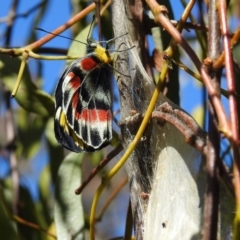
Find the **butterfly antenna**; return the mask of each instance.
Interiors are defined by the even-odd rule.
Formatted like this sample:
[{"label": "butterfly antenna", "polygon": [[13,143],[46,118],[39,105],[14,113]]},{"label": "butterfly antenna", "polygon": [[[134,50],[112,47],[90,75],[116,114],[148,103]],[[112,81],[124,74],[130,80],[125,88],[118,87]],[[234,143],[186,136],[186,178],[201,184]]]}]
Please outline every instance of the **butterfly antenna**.
[{"label": "butterfly antenna", "polygon": [[129,34],[130,33],[125,33],[117,37],[111,39],[105,42],[108,43],[117,39],[125,36]]},{"label": "butterfly antenna", "polygon": [[45,32],[52,35],[60,37],[71,40],[71,41],[75,41],[81,43],[85,45],[89,45],[88,44],[81,41],[77,40],[64,36],[56,34],[53,33],[45,30],[41,28],[36,27],[33,29]]},{"label": "butterfly antenna", "polygon": [[93,15],[93,18],[91,23],[89,32],[88,33],[87,40],[88,42],[89,38],[90,33],[92,30],[95,19],[95,15]]}]

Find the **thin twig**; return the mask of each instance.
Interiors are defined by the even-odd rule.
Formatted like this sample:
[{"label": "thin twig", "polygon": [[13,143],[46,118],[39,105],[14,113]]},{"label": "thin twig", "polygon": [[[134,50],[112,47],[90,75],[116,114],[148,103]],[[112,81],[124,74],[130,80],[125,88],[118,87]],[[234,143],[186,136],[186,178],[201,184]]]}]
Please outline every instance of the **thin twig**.
[{"label": "thin twig", "polygon": [[206,139],[207,135],[206,132],[201,129],[194,119],[185,112],[176,106],[177,105],[172,104],[172,107],[169,103],[165,102],[158,107],[157,110],[152,113],[152,118],[158,119],[159,120],[163,120],[173,125],[184,135],[185,139],[186,142],[204,154],[206,154],[206,144],[207,146]]},{"label": "thin twig", "polygon": [[[203,240],[211,240],[217,238],[218,216],[219,196],[219,185],[218,181],[219,173],[219,167],[220,139],[219,132],[216,125],[215,126],[216,113],[210,97],[209,106],[214,110],[209,112],[209,120],[208,124],[209,132],[209,136],[207,148],[206,161],[207,185],[206,193],[205,193],[203,231]],[[208,45],[208,51],[207,55],[211,62],[218,58],[220,54],[220,30],[218,16],[216,8],[217,0],[209,0],[208,20],[209,24]],[[209,68],[206,67],[213,86],[215,87],[215,91],[220,95],[220,76],[219,71],[214,71],[210,64]]]},{"label": "thin twig", "polygon": [[124,240],[130,240],[132,239],[132,235],[133,221],[132,210],[131,205],[131,201],[129,198],[129,202],[128,207],[126,220],[125,227]]},{"label": "thin twig", "polygon": [[[220,68],[224,65],[225,61],[225,51],[223,51],[221,55],[219,57],[213,64],[213,68]],[[232,49],[239,41],[240,37],[240,26],[236,31],[232,37],[230,43]],[[229,38],[230,36],[231,35],[233,35],[229,33]]]},{"label": "thin twig", "polygon": [[96,218],[96,219],[94,220],[99,221],[103,218],[102,217],[106,210],[109,206],[113,200],[125,185],[127,184],[128,179],[127,177],[120,182],[121,183],[117,185],[114,190],[111,194],[107,199],[105,202],[103,207],[102,208],[102,209],[99,214]]},{"label": "thin twig", "polygon": [[13,27],[14,19],[12,16],[14,16],[16,13],[18,7],[19,1],[20,0],[14,0],[12,4],[12,6],[10,10],[8,16],[9,14],[9,19],[10,19],[7,24],[8,26],[6,30],[6,38],[5,43],[6,41],[5,45],[8,46],[10,45],[10,40],[12,35],[12,31]]},{"label": "thin twig", "polygon": [[236,203],[236,213],[234,223],[234,239],[239,239],[240,235],[240,228],[239,230],[240,224],[240,166],[239,143],[239,134],[238,129],[239,125],[238,121],[237,100],[234,94],[236,91],[235,83],[234,79],[233,62],[228,33],[227,18],[226,14],[227,12],[226,0],[218,0],[218,7],[220,22],[222,29],[223,41],[223,45],[225,53],[225,58],[226,74],[228,86],[229,96],[229,103],[230,115],[232,135],[232,142],[231,142],[233,150],[234,162],[233,170],[234,178],[235,195]]},{"label": "thin twig", "polygon": [[[17,160],[15,149],[11,148],[10,150],[9,148],[9,160],[11,168],[11,173],[13,188],[13,198],[12,205],[13,213],[16,214],[18,213],[19,193],[19,176]],[[12,111],[10,98],[10,94],[7,92],[5,96],[6,96],[6,104],[7,108],[6,117],[6,128],[7,142],[9,143],[13,141],[15,139],[16,135],[14,123],[13,113]],[[14,19],[12,19],[12,17],[16,12],[19,4],[19,0],[14,0],[8,15],[11,20],[9,21],[7,25],[5,45],[9,46],[11,41],[12,33],[14,23]]]},{"label": "thin twig", "polygon": [[13,216],[13,219],[17,222],[26,226],[39,230],[45,233],[50,237],[55,238],[53,239],[57,239],[56,235],[55,235],[44,229],[38,225],[31,222],[25,220],[17,216]]},{"label": "thin twig", "polygon": [[78,22],[79,20],[85,16],[90,12],[95,9],[96,5],[97,4],[93,3],[91,4],[79,13],[73,17],[67,22],[63,25],[56,29],[52,32],[53,34],[48,34],[48,35],[29,45],[24,48],[29,49],[31,50],[36,49],[43,45],[45,43],[49,41],[55,37],[57,36],[52,35],[54,34],[57,35],[61,33],[70,27],[74,24]]},{"label": "thin twig", "polygon": [[4,22],[8,23],[13,21],[18,18],[24,18],[26,17],[35,11],[40,7],[47,1],[45,0],[41,2],[32,7],[28,10],[22,13],[18,13],[14,12],[12,14],[5,17],[0,18],[0,23],[6,23]]},{"label": "thin twig", "polygon": [[83,190],[94,177],[102,168],[106,166],[109,161],[113,159],[113,157],[114,157],[118,154],[123,150],[123,148],[121,144],[120,144],[115,148],[101,161],[97,167],[93,169],[86,180],[82,183],[80,187],[75,190],[75,194],[81,194],[81,193]]}]

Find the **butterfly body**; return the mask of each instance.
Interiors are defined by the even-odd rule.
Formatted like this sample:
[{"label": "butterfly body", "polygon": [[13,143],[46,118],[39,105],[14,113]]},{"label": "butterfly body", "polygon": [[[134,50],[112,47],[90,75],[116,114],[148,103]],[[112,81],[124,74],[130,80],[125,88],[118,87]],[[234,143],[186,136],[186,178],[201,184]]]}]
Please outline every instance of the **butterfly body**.
[{"label": "butterfly body", "polygon": [[67,67],[59,81],[55,93],[55,111],[54,128],[56,138],[61,145],[74,152],[87,151],[95,151],[107,146],[112,138],[112,111],[111,78],[111,69],[109,66],[112,62],[112,58],[108,50],[93,42],[89,43],[90,52],[85,57],[75,60]]}]

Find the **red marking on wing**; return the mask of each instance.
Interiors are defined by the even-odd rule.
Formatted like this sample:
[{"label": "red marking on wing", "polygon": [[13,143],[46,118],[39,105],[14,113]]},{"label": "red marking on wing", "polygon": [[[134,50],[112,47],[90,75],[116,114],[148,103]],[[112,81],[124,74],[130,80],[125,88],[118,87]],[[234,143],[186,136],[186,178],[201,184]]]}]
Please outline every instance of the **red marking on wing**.
[{"label": "red marking on wing", "polygon": [[83,113],[76,112],[75,115],[76,119],[81,120],[85,120],[83,121],[89,122],[89,124],[96,122],[104,122],[111,121],[112,117],[112,114],[110,110],[98,110],[94,109],[88,110],[90,109],[85,109],[81,112]]},{"label": "red marking on wing", "polygon": [[70,83],[73,89],[75,89],[79,88],[79,87],[81,84],[81,79],[72,72],[70,72],[67,76],[72,78],[69,83]]},{"label": "red marking on wing", "polygon": [[72,78],[76,75],[72,72],[69,72],[67,75],[68,77]]},{"label": "red marking on wing", "polygon": [[76,91],[73,96],[72,101],[72,106],[75,110],[79,101],[79,93],[80,92]]},{"label": "red marking on wing", "polygon": [[89,57],[88,58],[84,58],[81,62],[81,66],[83,70],[88,71],[93,70],[98,64],[93,58]]}]

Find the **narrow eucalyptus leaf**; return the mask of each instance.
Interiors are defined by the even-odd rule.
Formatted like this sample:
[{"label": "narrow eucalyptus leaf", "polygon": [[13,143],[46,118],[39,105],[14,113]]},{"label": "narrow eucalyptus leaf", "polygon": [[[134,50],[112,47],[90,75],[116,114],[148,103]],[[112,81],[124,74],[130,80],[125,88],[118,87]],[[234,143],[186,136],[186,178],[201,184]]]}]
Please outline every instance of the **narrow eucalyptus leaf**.
[{"label": "narrow eucalyptus leaf", "polygon": [[70,153],[64,160],[59,169],[55,195],[54,214],[54,218],[56,226],[58,240],[67,240],[69,239],[80,240],[84,239],[84,216],[81,199],[81,195],[75,195],[74,191],[79,185],[81,181],[81,165],[84,154]]},{"label": "narrow eucalyptus leaf", "polygon": [[[44,92],[35,85],[31,80],[29,72],[27,68],[25,68],[19,88],[15,98],[21,107],[23,107],[26,111],[33,112],[39,114],[43,116],[47,116],[52,115],[54,108],[54,103],[52,97]],[[21,62],[20,58],[10,58],[9,56],[1,55],[0,58],[0,70],[1,74],[0,76],[6,88],[11,92],[14,88],[16,81]]]}]

